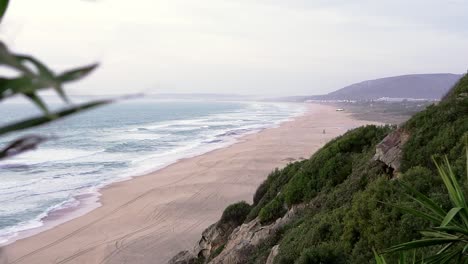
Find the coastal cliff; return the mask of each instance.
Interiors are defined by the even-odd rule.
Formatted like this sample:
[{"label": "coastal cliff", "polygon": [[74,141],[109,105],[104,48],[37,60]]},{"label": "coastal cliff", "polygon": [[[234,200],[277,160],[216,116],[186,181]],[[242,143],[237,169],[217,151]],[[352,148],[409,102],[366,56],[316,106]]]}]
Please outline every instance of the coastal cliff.
[{"label": "coastal cliff", "polygon": [[[400,181],[404,181],[413,188],[443,204],[447,202],[447,197],[443,194],[441,181],[436,177],[436,169],[432,164],[431,155],[446,155],[453,165],[454,172],[464,172],[463,148],[468,136],[468,77],[464,76],[439,104],[430,106],[425,110],[417,114],[398,128],[386,126],[368,126],[355,129],[331,141],[307,160],[291,163],[283,169],[274,171],[258,189],[249,212],[244,221],[229,232],[222,232],[213,226],[207,229],[194,249],[178,255],[169,263],[282,263],[369,263],[373,259],[372,248],[380,251],[394,244],[420,238],[418,231],[430,224],[386,204],[398,203],[413,206],[415,202],[407,198],[401,190]],[[387,258],[392,262],[397,260],[397,255]]]}]

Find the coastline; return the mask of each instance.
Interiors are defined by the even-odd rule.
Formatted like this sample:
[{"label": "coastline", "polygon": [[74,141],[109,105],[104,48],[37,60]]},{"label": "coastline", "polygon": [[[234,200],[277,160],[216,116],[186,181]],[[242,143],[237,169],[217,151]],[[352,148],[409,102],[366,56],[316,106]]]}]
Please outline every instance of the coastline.
[{"label": "coastline", "polygon": [[129,174],[130,173],[122,174],[125,175],[110,182],[106,182],[72,197],[63,203],[52,207],[31,223],[26,224],[34,226],[19,231],[5,242],[0,240],[0,248],[7,246],[19,240],[27,238],[48,230],[54,227],[84,215],[102,206],[100,199],[102,194],[101,191],[113,184],[129,181],[135,178],[155,173],[178,162],[206,154],[219,149],[225,148],[237,143],[247,136],[253,134],[259,133],[266,129],[275,128],[286,122],[294,121],[292,120],[303,115],[307,112],[307,105],[303,103],[290,103],[300,105],[305,109],[282,120],[276,121],[267,126],[254,129],[239,134],[233,133],[230,138],[226,141],[221,140],[212,144],[208,144],[194,148],[192,152],[176,154],[165,162],[157,166]]},{"label": "coastline", "polygon": [[[81,216],[57,224],[47,230],[18,240],[4,247],[4,254],[11,263],[48,263],[53,262],[66,263],[120,263],[125,260],[132,259],[132,263],[163,263],[180,250],[190,248],[196,241],[207,226],[218,220],[225,206],[243,199],[250,202],[257,187],[275,167],[281,167],[292,161],[307,157],[331,139],[355,127],[372,123],[353,119],[346,113],[339,113],[331,106],[311,104],[304,115],[282,123],[278,127],[265,129],[259,132],[242,136],[235,143],[189,158],[183,158],[156,171],[148,174],[113,183],[99,190],[101,206],[83,213]],[[64,214],[74,214],[64,209]]]}]

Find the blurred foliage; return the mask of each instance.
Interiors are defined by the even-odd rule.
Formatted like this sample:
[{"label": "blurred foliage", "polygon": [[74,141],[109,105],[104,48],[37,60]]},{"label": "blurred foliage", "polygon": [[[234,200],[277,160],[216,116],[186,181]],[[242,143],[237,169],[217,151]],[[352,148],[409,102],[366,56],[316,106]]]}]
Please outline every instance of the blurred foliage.
[{"label": "blurred foliage", "polygon": [[[110,102],[107,100],[94,101],[78,105],[72,105],[69,100],[63,88],[63,84],[81,79],[93,71],[98,66],[95,64],[73,69],[57,74],[50,69],[43,63],[32,56],[20,54],[16,54],[10,51],[4,43],[0,40],[0,65],[16,74],[14,77],[10,77],[0,76],[0,102],[15,96],[23,96],[28,99],[42,111],[42,115],[19,121],[0,127],[0,136],[10,133],[31,128],[51,122]],[[48,138],[35,135],[21,137],[0,150],[0,159],[12,156],[28,150],[33,149]],[[59,110],[55,112],[51,112],[43,99],[39,96],[39,92],[48,89],[53,89],[58,95],[68,106],[64,109]],[[0,19],[2,19],[8,6],[8,1],[4,0],[0,0]]]},{"label": "blurred foliage", "polygon": [[8,6],[9,0],[0,0],[0,23],[5,13]]}]

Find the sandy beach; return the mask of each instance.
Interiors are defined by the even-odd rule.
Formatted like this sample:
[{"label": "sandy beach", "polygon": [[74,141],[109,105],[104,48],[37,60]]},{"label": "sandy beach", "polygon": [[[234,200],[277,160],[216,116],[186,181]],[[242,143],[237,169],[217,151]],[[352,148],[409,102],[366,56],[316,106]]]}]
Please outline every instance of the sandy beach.
[{"label": "sandy beach", "polygon": [[156,264],[164,263],[179,251],[192,248],[200,237],[202,231],[219,219],[225,207],[232,203],[243,200],[251,203],[253,194],[258,186],[274,168],[283,166],[290,162],[308,157],[330,140],[352,128],[371,123],[351,118],[349,113],[335,111],[331,106],[309,104],[308,112],[292,121],[283,123],[279,127],[267,129],[255,134],[245,136],[233,145],[195,157],[182,160],[158,171],[126,181],[113,184],[101,190],[100,202],[101,206],[92,211],[40,233],[17,241],[3,248],[0,262],[13,263],[148,263]]}]

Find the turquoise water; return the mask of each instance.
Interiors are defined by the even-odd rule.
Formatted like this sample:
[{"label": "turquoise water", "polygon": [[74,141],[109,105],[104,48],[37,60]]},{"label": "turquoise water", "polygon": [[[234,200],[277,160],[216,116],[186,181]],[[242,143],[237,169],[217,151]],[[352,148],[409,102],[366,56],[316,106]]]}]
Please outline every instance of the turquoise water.
[{"label": "turquoise water", "polygon": [[[82,194],[95,193],[100,188],[110,183],[149,172],[168,165],[179,159],[199,154],[234,143],[238,137],[278,124],[302,113],[304,109],[303,105],[292,104],[245,102],[190,102],[186,101],[160,102],[145,100],[140,100],[111,105],[50,124],[29,132],[53,137],[53,139],[41,145],[39,149],[0,162],[0,243],[4,243],[13,238],[21,231],[41,226],[44,218],[52,211],[63,208],[77,206],[78,202],[74,197]],[[29,105],[19,104],[1,105],[0,112],[2,118],[0,124],[5,124],[23,117],[30,116],[38,110]],[[1,147],[14,137],[9,136],[0,138]]]}]

